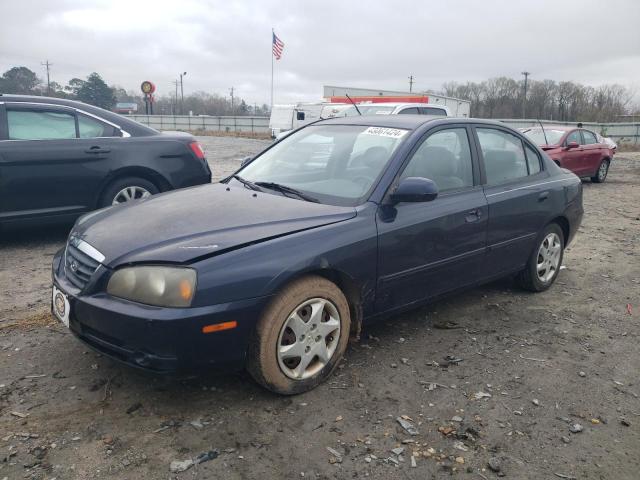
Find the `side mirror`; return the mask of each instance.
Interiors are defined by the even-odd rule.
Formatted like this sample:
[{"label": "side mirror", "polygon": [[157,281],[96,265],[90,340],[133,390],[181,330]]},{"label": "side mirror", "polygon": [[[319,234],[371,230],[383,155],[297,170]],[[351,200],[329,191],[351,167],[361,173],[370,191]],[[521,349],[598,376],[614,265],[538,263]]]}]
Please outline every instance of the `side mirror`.
[{"label": "side mirror", "polygon": [[574,141],[570,141],[572,142],[568,142],[566,146],[567,149],[571,149],[578,148],[579,146],[578,142]]},{"label": "side mirror", "polygon": [[438,188],[434,181],[421,177],[408,177],[401,180],[394,192],[389,197],[392,204],[395,204],[403,202],[425,202],[434,200],[438,194]]},{"label": "side mirror", "polygon": [[241,167],[243,167],[250,162],[253,158],[254,157],[247,156],[249,157],[245,157],[241,162]]},{"label": "side mirror", "polygon": [[296,111],[296,116],[297,120],[305,120],[305,112],[302,112],[298,111],[297,113]]}]

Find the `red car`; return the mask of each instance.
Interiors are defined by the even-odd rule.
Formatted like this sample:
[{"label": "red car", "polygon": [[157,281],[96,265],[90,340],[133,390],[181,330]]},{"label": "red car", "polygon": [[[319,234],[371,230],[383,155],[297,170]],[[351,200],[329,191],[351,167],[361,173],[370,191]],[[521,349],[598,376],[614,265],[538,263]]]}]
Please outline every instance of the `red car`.
[{"label": "red car", "polygon": [[543,128],[537,127],[525,128],[521,129],[522,133],[538,145],[553,160],[560,166],[571,171],[580,177],[590,177],[593,182],[600,183],[605,181],[614,152],[606,143],[600,143],[596,134],[586,129],[566,126],[551,126]]}]

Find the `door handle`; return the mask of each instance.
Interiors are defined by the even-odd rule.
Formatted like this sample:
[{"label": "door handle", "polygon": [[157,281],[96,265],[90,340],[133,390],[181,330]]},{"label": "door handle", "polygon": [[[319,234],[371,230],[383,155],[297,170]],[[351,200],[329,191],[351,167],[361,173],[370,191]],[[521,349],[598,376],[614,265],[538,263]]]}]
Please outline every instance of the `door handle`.
[{"label": "door handle", "polygon": [[104,149],[98,146],[93,146],[86,150],[85,149],[85,153],[99,154],[105,153],[109,153],[110,151],[110,149]]},{"label": "door handle", "polygon": [[541,202],[546,201],[549,196],[549,192],[547,191],[540,193],[538,197],[538,201]]},{"label": "door handle", "polygon": [[478,221],[481,217],[483,212],[479,209],[475,209],[473,210],[468,212],[465,216],[465,222],[468,223],[472,223]]}]

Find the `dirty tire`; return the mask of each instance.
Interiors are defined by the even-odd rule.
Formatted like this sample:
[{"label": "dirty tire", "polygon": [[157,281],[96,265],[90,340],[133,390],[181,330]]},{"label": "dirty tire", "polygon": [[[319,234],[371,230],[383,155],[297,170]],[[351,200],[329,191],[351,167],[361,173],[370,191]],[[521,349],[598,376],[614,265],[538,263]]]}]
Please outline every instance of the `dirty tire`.
[{"label": "dirty tire", "polygon": [[609,159],[603,159],[598,168],[595,175],[591,178],[592,182],[597,183],[603,183],[606,179],[608,172],[610,164]]},{"label": "dirty tire", "polygon": [[[292,283],[279,293],[262,314],[250,343],[247,361],[247,369],[251,375],[260,385],[278,394],[291,395],[302,393],[313,389],[331,375],[341,359],[347,346],[351,324],[349,305],[343,293],[335,284],[324,278],[317,276],[308,276]],[[306,301],[319,298],[329,300],[335,307],[340,317],[340,333],[335,350],[326,365],[311,377],[303,379],[292,379],[283,372],[278,360],[277,350],[280,346],[280,333],[294,309]]]},{"label": "dirty tire", "polygon": [[[559,225],[555,223],[551,223],[545,227],[535,242],[535,246],[524,269],[518,275],[516,279],[520,286],[526,290],[534,292],[541,292],[548,289],[554,282],[557,277],[560,270],[563,260],[565,241],[563,231]],[[554,232],[559,238],[561,247],[560,248],[559,261],[555,273],[548,281],[544,282],[539,278],[537,270],[538,254],[542,243],[546,237]]]},{"label": "dirty tire", "polygon": [[108,184],[100,198],[99,205],[100,208],[104,207],[111,206],[116,195],[122,190],[128,187],[139,187],[144,189],[152,195],[159,193],[158,187],[150,181],[146,179],[138,177],[125,177],[123,178],[117,179]]}]

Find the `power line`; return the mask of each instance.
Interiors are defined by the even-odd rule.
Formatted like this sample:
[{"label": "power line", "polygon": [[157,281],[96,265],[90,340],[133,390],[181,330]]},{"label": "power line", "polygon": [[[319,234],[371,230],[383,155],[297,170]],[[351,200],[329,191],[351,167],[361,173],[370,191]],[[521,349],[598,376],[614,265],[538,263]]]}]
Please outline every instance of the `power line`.
[{"label": "power line", "polygon": [[53,66],[47,59],[44,63],[40,62],[42,66],[46,66],[47,78],[47,92],[49,96],[51,94],[50,79],[50,67]]}]

